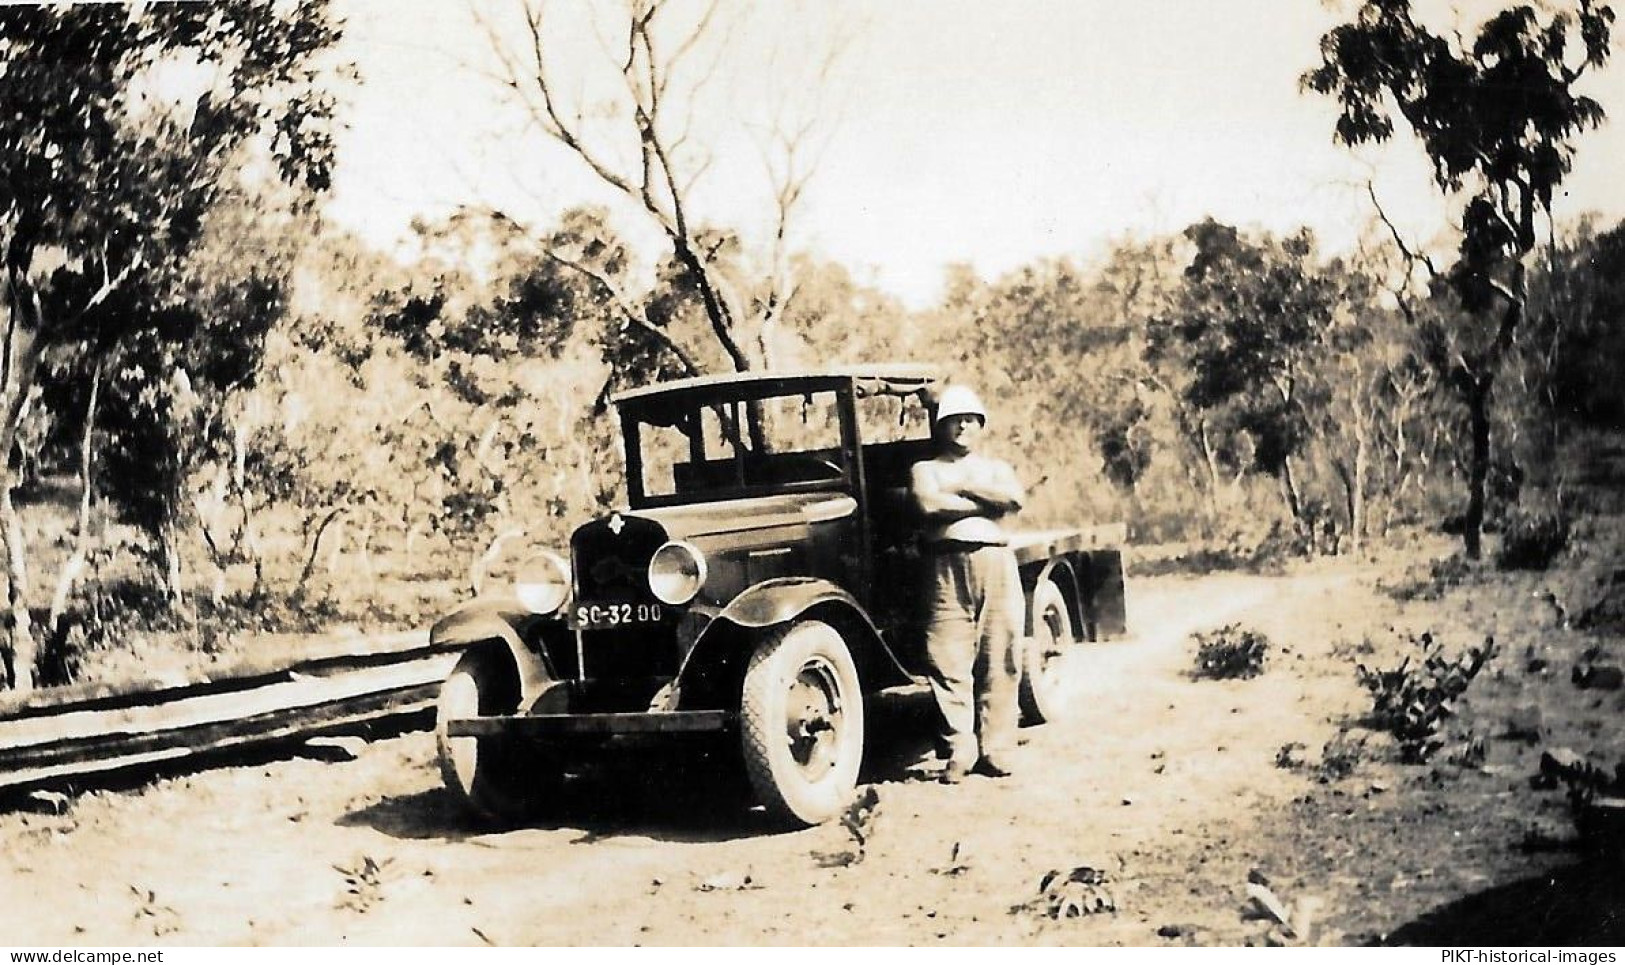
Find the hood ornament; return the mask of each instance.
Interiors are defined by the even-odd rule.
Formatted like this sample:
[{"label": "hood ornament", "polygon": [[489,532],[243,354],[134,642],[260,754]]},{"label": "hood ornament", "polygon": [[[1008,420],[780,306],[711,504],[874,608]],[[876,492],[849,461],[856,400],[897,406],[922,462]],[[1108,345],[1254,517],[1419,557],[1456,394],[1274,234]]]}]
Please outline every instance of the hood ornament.
[{"label": "hood ornament", "polygon": [[619,512],[613,514],[608,521],[607,526],[614,535],[618,536],[624,529],[626,524]]}]

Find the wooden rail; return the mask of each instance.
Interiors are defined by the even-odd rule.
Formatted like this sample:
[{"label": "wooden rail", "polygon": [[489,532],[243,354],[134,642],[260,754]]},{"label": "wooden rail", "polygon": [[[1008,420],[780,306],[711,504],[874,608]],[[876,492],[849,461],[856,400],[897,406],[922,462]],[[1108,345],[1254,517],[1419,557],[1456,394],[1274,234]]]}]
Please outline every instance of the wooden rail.
[{"label": "wooden rail", "polygon": [[409,645],[377,653],[361,649],[315,657],[279,671],[258,672],[134,693],[96,694],[58,702],[36,699],[0,714],[0,795],[54,786],[90,787],[112,775],[128,775],[239,749],[295,742],[372,723],[427,714],[461,647],[425,646],[420,633],[406,640]]}]

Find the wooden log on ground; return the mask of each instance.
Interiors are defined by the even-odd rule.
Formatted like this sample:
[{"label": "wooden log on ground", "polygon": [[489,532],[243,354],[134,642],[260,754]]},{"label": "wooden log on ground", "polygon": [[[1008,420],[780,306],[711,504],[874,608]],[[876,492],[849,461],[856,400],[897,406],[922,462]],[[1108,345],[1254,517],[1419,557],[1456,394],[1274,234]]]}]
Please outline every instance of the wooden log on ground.
[{"label": "wooden log on ground", "polygon": [[417,648],[400,652],[325,657],[273,675],[190,687],[156,694],[147,703],[132,703],[126,694],[111,702],[100,700],[70,704],[0,720],[0,791],[13,791],[54,783],[87,781],[99,774],[114,774],[211,755],[232,748],[304,739],[370,721],[430,712],[439,686],[457,659],[459,648]]}]

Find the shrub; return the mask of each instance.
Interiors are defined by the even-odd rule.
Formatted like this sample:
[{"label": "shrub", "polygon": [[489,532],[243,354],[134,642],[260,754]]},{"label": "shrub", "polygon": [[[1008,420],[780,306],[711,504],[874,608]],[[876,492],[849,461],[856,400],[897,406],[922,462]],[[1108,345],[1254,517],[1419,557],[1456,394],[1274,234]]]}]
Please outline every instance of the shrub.
[{"label": "shrub", "polygon": [[1269,644],[1267,637],[1253,630],[1244,630],[1237,624],[1230,624],[1213,631],[1194,634],[1197,646],[1195,677],[1211,679],[1249,679],[1263,672]]},{"label": "shrub", "polygon": [[1276,768],[1302,773],[1307,773],[1322,784],[1332,783],[1343,779],[1354,773],[1363,762],[1376,756],[1369,747],[1366,736],[1352,737],[1345,728],[1324,744],[1318,760],[1312,760],[1305,755],[1306,744],[1295,741],[1281,745],[1277,750],[1274,763]]},{"label": "shrub", "polygon": [[1315,769],[1317,779],[1322,783],[1331,783],[1348,777],[1368,758],[1372,756],[1365,737],[1351,737],[1348,731],[1342,730],[1323,745],[1320,760]]},{"label": "shrub", "polygon": [[1567,547],[1572,533],[1570,521],[1562,511],[1556,512],[1520,512],[1509,518],[1505,525],[1496,558],[1497,567],[1502,570],[1546,570]]},{"label": "shrub", "polygon": [[1625,568],[1614,571],[1609,579],[1600,582],[1602,588],[1599,596],[1581,612],[1575,621],[1575,626],[1582,629],[1615,634],[1625,634]]},{"label": "shrub", "polygon": [[1385,584],[1381,587],[1390,597],[1402,601],[1433,601],[1442,599],[1446,593],[1466,583],[1473,571],[1473,564],[1458,554],[1429,562],[1425,573],[1413,569],[1396,583]]},{"label": "shrub", "polygon": [[1447,763],[1460,767],[1470,769],[1479,768],[1484,765],[1488,755],[1488,747],[1484,736],[1470,733],[1452,747],[1446,757]]},{"label": "shrub", "polygon": [[1274,764],[1276,768],[1286,770],[1299,770],[1306,766],[1306,762],[1302,756],[1305,746],[1302,742],[1293,741],[1284,744],[1279,747],[1276,753]]},{"label": "shrub", "polygon": [[1445,722],[1454,715],[1455,703],[1497,651],[1493,638],[1487,637],[1482,647],[1472,647],[1463,655],[1447,657],[1441,644],[1429,633],[1407,637],[1415,652],[1407,654],[1393,669],[1371,669],[1362,664],[1356,664],[1356,673],[1360,683],[1373,697],[1371,721],[1375,728],[1392,733],[1399,747],[1401,760],[1406,763],[1423,763],[1445,744],[1440,735]]},{"label": "shrub", "polygon": [[45,627],[49,612],[42,608],[32,614],[42,638],[37,656],[36,679],[41,686],[59,686],[77,682],[88,667],[93,667],[100,654],[129,649],[132,640],[144,634],[173,632],[186,626],[186,618],[165,595],[154,572],[138,566],[134,571],[116,572],[118,555],[128,546],[98,546],[90,551],[85,562],[90,575],[78,582],[57,626]]}]

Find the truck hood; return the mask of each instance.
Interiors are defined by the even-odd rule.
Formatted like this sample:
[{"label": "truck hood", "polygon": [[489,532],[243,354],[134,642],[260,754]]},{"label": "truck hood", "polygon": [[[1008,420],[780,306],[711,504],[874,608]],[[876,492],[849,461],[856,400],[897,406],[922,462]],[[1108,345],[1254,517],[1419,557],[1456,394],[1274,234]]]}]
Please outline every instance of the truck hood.
[{"label": "truck hood", "polygon": [[630,511],[624,514],[658,522],[673,539],[691,540],[740,532],[768,530],[836,520],[852,515],[857,509],[857,500],[843,493],[801,493]]}]

